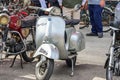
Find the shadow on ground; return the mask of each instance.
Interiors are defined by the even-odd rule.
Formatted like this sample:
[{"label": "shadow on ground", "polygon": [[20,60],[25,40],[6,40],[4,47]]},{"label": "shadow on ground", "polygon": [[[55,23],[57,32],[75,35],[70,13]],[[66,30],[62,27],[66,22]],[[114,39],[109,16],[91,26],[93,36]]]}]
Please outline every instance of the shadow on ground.
[{"label": "shadow on ground", "polygon": [[[64,61],[56,61],[55,63],[53,75],[51,76],[50,80],[93,80],[94,77],[98,77],[105,78],[105,71],[103,67],[104,66],[89,64],[78,64],[75,66],[75,70],[74,75],[75,76],[71,77],[70,78],[71,68],[67,67],[67,66]],[[24,67],[25,68],[21,69],[20,64],[20,60],[17,59],[13,67],[11,68],[9,67],[11,63],[11,60],[5,60],[1,61],[0,66],[0,80],[35,80],[34,69],[36,62],[29,63],[25,63],[24,61],[23,65]]]},{"label": "shadow on ground", "polygon": [[60,62],[56,63],[56,65],[54,71],[54,72],[51,79],[49,80],[94,80],[92,79],[96,77],[105,78],[105,70],[103,66],[90,64],[78,64],[75,66],[75,70],[74,75],[75,76],[71,77],[70,78],[71,68],[68,68],[65,63],[63,63],[57,64]]}]

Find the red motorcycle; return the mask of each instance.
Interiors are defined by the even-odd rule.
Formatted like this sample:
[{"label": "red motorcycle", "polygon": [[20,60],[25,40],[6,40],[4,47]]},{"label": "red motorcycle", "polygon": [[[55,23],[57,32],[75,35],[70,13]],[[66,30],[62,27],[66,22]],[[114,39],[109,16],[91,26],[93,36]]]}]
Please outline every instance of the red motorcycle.
[{"label": "red motorcycle", "polygon": [[[22,57],[26,62],[30,62],[33,61],[33,57],[32,57],[34,53],[35,48],[35,44],[34,35],[35,28],[34,26],[36,21],[36,17],[34,15],[30,15],[23,9],[15,9],[13,13],[12,11],[12,14],[2,15],[0,14],[0,23],[3,28],[4,25],[4,31],[2,28],[2,32],[3,31],[1,35],[3,44],[4,45],[2,49],[7,52],[7,56],[11,55],[15,55],[14,59],[11,66],[12,67],[17,56],[19,54],[21,58],[21,68],[22,66]],[[6,21],[6,24],[5,21],[4,23],[5,19],[9,21]],[[3,20],[4,24],[2,23],[1,23]],[[5,12],[3,9],[2,13],[3,12]],[[6,12],[6,13],[10,13],[8,12]]]}]

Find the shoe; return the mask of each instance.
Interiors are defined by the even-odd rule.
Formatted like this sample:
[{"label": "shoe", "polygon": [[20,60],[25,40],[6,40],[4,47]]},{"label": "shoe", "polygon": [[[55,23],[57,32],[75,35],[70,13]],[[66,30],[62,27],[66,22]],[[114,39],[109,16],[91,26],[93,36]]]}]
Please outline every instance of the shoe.
[{"label": "shoe", "polygon": [[98,33],[98,38],[102,38],[103,37],[103,33]]},{"label": "shoe", "polygon": [[99,36],[97,34],[90,32],[92,33],[87,33],[86,36]]}]

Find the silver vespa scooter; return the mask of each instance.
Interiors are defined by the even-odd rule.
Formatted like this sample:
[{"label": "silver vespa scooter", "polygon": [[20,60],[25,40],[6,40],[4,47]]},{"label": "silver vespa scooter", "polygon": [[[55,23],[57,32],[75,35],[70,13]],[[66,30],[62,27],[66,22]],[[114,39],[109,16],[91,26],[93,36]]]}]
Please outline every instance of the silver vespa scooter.
[{"label": "silver vespa scooter", "polygon": [[36,65],[35,70],[35,74],[37,79],[40,80],[49,80],[49,79],[52,74],[54,66],[54,60],[66,60],[66,64],[70,67],[72,67],[72,71],[71,76],[75,75],[74,74],[74,68],[76,61],[77,56],[77,52],[78,52],[84,49],[85,47],[85,42],[83,34],[79,31],[75,31],[77,30],[73,26],[79,24],[79,21],[77,20],[69,20],[65,21],[62,17],[58,16],[60,15],[60,9],[56,7],[50,7],[52,8],[42,9],[42,10],[50,12],[48,16],[40,16],[37,21],[36,24],[36,46],[37,50],[34,55],[34,57],[39,57],[40,60],[39,61]]}]

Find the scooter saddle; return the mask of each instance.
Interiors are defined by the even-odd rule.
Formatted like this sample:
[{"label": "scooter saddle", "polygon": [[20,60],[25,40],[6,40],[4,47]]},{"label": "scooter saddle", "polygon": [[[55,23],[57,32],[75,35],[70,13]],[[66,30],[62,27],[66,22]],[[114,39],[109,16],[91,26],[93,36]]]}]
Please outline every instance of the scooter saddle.
[{"label": "scooter saddle", "polygon": [[25,18],[21,20],[21,27],[24,28],[29,28],[35,26],[36,21],[36,17],[32,16],[29,16],[25,17]]},{"label": "scooter saddle", "polygon": [[75,25],[79,24],[80,20],[81,19],[72,19],[70,20],[65,20],[66,25]]}]

